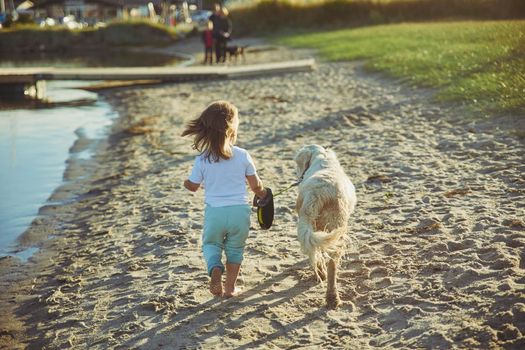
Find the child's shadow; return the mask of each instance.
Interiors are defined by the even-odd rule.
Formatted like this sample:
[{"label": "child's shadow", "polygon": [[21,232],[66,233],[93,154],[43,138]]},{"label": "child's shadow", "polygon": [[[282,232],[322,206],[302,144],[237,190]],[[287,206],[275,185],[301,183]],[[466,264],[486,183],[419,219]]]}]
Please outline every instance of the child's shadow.
[{"label": "child's shadow", "polygon": [[[216,336],[224,336],[229,331],[237,329],[248,320],[263,315],[266,311],[290,300],[315,286],[316,282],[312,279],[302,279],[295,271],[307,269],[308,261],[304,260],[294,264],[281,273],[271,277],[260,284],[231,299],[214,298],[202,304],[182,310],[176,315],[170,319],[170,322],[141,333],[128,340],[123,346],[131,346],[140,339],[149,339],[147,344],[142,344],[147,347],[161,345],[172,347],[196,346],[204,343],[209,338]],[[262,345],[266,342],[279,337],[293,329],[302,327],[320,316],[324,312],[320,310],[303,316],[300,320],[287,324],[286,328],[275,325],[281,329],[269,335],[241,347],[246,348]],[[297,283],[291,287],[278,291],[273,291],[270,287],[289,277],[296,277]],[[158,341],[160,334],[164,333],[163,344],[154,344],[156,337]],[[240,316],[234,312],[241,308],[250,310]]]}]

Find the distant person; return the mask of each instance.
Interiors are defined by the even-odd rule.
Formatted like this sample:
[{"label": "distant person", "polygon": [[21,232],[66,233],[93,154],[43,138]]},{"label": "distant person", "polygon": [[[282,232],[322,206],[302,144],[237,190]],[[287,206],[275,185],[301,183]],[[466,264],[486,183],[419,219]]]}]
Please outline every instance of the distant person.
[{"label": "distant person", "polygon": [[[194,193],[204,183],[205,208],[202,241],[202,252],[207,265],[207,273],[211,277],[209,291],[215,296],[233,297],[238,293],[235,286],[243,259],[244,247],[249,233],[251,212],[246,183],[260,200],[264,200],[268,193],[257,174],[252,158],[246,150],[235,146],[239,126],[238,110],[234,105],[226,101],[216,101],[208,106],[199,117],[189,122],[181,136],[194,136],[193,147],[200,153],[196,158],[189,178],[184,181],[184,187]],[[221,278],[225,269],[226,275],[224,286]],[[226,256],[226,265],[222,263],[223,250]]]},{"label": "distant person", "polygon": [[232,23],[228,16],[229,14],[228,10],[224,7],[221,8],[220,16],[218,22],[218,34],[216,46],[216,59],[217,63],[221,62],[225,62],[226,58],[226,49],[227,43],[231,38],[232,27]]},{"label": "distant person", "polygon": [[215,28],[217,28],[218,20],[220,18],[221,14],[221,5],[217,3],[215,3],[214,6],[214,10],[212,14],[210,15],[209,20],[210,21],[212,22]]},{"label": "distant person", "polygon": [[212,29],[213,31],[213,23],[209,20],[208,23],[207,27],[202,33],[202,39],[204,44],[205,52],[204,60],[204,64],[210,63],[208,64],[213,64],[213,47],[214,43]]},{"label": "distant person", "polygon": [[220,27],[219,23],[221,15],[221,5],[217,3],[214,4],[214,9],[213,13],[209,16],[209,21],[211,21],[213,26],[213,30],[212,30],[215,52],[218,52],[217,45],[218,40],[219,36],[219,27]]}]

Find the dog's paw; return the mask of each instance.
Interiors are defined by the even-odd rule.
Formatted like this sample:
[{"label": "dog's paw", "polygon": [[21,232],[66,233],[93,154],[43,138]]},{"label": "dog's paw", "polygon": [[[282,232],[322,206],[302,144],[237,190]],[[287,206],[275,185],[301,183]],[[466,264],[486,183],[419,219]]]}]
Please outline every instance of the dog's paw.
[{"label": "dog's paw", "polygon": [[325,281],[327,277],[326,273],[326,269],[323,265],[319,263],[316,268],[314,272],[315,272],[315,276],[318,282],[320,282]]},{"label": "dog's paw", "polygon": [[331,294],[327,293],[326,298],[326,305],[328,309],[337,309],[340,304],[341,304],[341,301],[338,295],[339,294]]}]

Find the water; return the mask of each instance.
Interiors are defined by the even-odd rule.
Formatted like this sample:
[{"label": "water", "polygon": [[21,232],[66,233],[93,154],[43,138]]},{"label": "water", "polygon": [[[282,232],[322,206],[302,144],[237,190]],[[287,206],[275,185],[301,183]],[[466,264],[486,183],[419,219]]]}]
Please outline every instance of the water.
[{"label": "water", "polygon": [[154,66],[169,66],[181,64],[181,58],[157,53],[153,54],[144,52],[116,51],[106,51],[98,50],[90,53],[86,52],[80,53],[2,53],[2,58],[0,62],[0,68],[43,67],[77,68],[82,67],[131,67]]},{"label": "water", "polygon": [[36,109],[23,109],[0,111],[0,256],[15,255],[24,260],[36,251],[34,247],[15,254],[17,238],[26,230],[37,215],[39,208],[44,204],[55,189],[63,183],[63,174],[66,167],[66,161],[70,156],[85,157],[91,156],[91,149],[76,155],[69,154],[69,149],[77,138],[77,133],[81,133],[91,139],[100,139],[105,135],[116,114],[106,102],[97,100],[97,95],[83,90],[71,89],[72,86],[79,86],[80,82],[47,82],[47,94],[50,100],[57,102],[91,99],[94,103],[83,106]]}]

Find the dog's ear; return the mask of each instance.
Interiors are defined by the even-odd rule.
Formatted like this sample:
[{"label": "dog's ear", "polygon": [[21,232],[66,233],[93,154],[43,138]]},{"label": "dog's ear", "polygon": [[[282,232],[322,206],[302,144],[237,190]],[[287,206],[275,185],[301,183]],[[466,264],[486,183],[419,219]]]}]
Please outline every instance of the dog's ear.
[{"label": "dog's ear", "polygon": [[298,177],[301,177],[309,166],[310,166],[310,162],[312,157],[312,150],[306,147],[303,147],[296,155],[294,159],[296,163],[296,169]]}]

